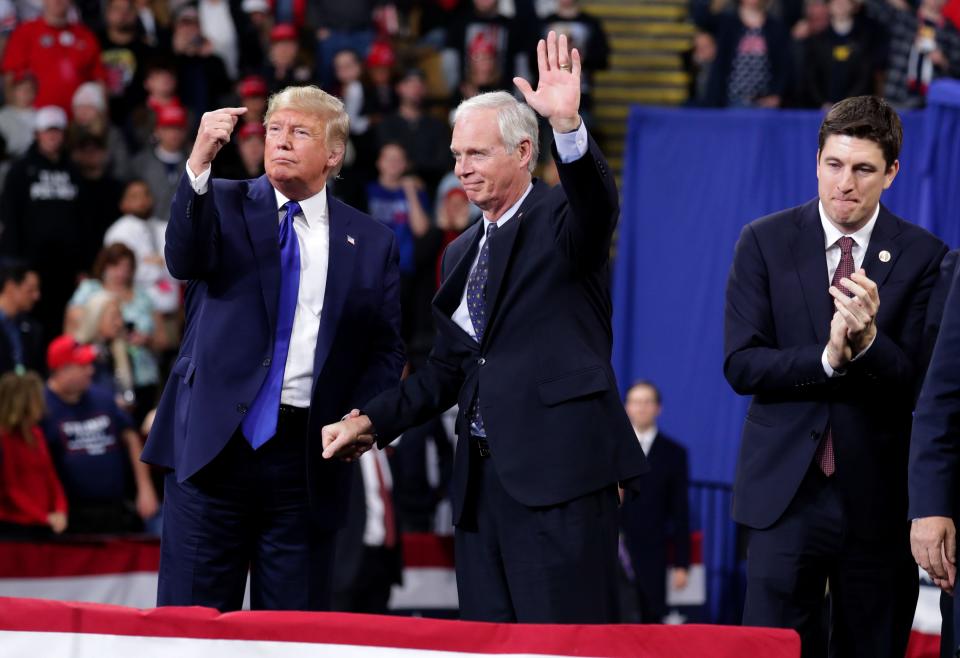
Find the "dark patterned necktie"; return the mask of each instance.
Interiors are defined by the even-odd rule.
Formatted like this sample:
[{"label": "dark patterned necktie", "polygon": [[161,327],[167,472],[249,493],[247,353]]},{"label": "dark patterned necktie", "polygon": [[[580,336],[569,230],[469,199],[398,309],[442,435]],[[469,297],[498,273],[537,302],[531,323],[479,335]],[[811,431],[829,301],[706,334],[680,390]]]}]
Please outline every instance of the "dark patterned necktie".
[{"label": "dark patterned necktie", "polygon": [[286,214],[279,227],[279,242],[281,267],[276,329],[273,352],[268,372],[264,381],[241,425],[242,432],[255,450],[269,440],[276,431],[283,379],[298,298],[300,271],[300,259],[299,244],[293,224],[295,215],[301,212],[298,202],[291,201],[286,204]]},{"label": "dark patterned necktie", "polygon": [[[836,241],[841,251],[840,261],[832,279],[831,284],[845,294],[852,297],[852,293],[839,282],[843,278],[849,278],[855,270],[855,266],[852,251],[854,242],[852,238],[845,236]],[[832,476],[836,471],[832,427],[828,426],[823,440],[818,448],[817,457],[818,464],[826,476]]]},{"label": "dark patterned necktie", "polygon": [[[468,312],[472,323],[478,344],[482,342],[487,320],[486,295],[486,288],[489,272],[489,250],[491,238],[498,227],[496,223],[489,222],[486,229],[486,239],[481,249],[475,266],[469,275],[466,288]],[[485,438],[485,430],[479,407],[479,393],[475,397],[470,413],[470,422],[474,434]]]}]

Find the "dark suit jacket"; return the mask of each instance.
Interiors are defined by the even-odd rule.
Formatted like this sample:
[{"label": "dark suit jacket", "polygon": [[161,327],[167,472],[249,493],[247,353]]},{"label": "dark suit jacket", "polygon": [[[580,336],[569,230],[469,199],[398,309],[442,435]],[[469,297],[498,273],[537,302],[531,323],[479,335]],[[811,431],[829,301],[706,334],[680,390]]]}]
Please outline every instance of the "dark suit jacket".
[{"label": "dark suit jacket", "polygon": [[668,540],[674,546],[672,565],[679,567],[689,567],[690,557],[689,503],[688,490],[688,460],[686,448],[662,433],[658,433],[647,456],[650,472],[638,480],[637,495],[627,497],[621,509],[621,521],[625,542],[636,572],[652,561],[659,572],[660,580],[664,582]]},{"label": "dark suit jacket", "polygon": [[619,212],[615,182],[597,145],[590,139],[588,152],[574,163],[558,164],[561,184],[553,189],[538,181],[513,218],[491,237],[489,273],[486,292],[488,319],[482,342],[478,344],[452,321],[478,248],[483,222],[473,225],[447,248],[442,263],[442,283],[432,305],[438,333],[426,365],[397,387],[364,406],[383,442],[459,403],[460,409],[452,489],[454,521],[460,520],[467,481],[469,427],[465,416],[479,388],[481,409],[497,473],[508,494],[526,506],[545,506],[567,501],[638,475],[646,469],[644,457],[622,406],[610,361],[612,337],[608,268],[610,242]]},{"label": "dark suit jacket", "polygon": [[937,287],[937,305],[932,298],[928,331],[932,332],[938,310],[942,315],[930,364],[921,392],[914,417],[909,469],[909,519],[940,515],[960,519],[960,507],[958,501],[957,474],[960,461],[960,372],[960,292],[956,283],[958,253],[955,249],[944,260],[941,279]]},{"label": "dark suit jacket", "polygon": [[[833,312],[817,199],[801,206],[761,218],[744,227],[737,244],[727,288],[725,319],[725,375],[737,393],[753,396],[744,427],[734,488],[733,515],[735,521],[756,529],[768,528],[782,515],[798,490],[828,423],[832,429],[837,468],[835,475],[853,530],[869,536],[902,531],[906,513],[906,465],[916,383],[922,371],[922,338],[926,309],[946,247],[938,238],[890,213],[882,204],[862,267],[879,288],[878,334],[872,346],[858,359],[848,365],[845,375],[828,379],[821,362]],[[891,256],[886,263],[878,257],[883,250]]]},{"label": "dark suit jacket", "polygon": [[[24,367],[42,374],[46,372],[44,335],[43,330],[39,323],[26,315],[21,315],[14,318],[22,343]],[[0,328],[0,373],[11,371],[16,365],[14,358],[12,345],[6,331]]]},{"label": "dark suit jacket", "polygon": [[[145,462],[175,470],[178,481],[186,480],[211,461],[230,440],[265,378],[272,353],[280,282],[276,196],[266,176],[247,181],[213,180],[207,194],[195,195],[184,173],[174,200],[166,237],[166,257],[169,270],[176,278],[192,280],[185,337],[142,456]],[[330,245],[327,282],[314,363],[314,385],[309,417],[308,467],[311,502],[320,517],[340,521],[343,506],[335,503],[350,471],[341,463],[321,459],[320,429],[398,381],[404,354],[399,336],[399,260],[392,231],[328,195]]]}]

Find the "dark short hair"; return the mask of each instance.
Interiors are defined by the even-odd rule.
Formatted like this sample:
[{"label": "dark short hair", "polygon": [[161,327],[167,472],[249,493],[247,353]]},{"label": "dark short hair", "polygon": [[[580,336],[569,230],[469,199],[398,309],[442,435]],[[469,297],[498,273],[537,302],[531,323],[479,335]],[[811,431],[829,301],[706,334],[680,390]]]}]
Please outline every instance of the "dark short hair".
[{"label": "dark short hair", "polygon": [[135,254],[129,247],[122,243],[117,242],[109,245],[101,249],[96,258],[92,268],[92,273],[95,278],[101,279],[104,271],[106,267],[115,265],[125,259],[129,259],[134,270],[137,264]]},{"label": "dark short hair", "polygon": [[19,260],[4,260],[0,262],[0,291],[8,282],[12,282],[18,285],[22,284],[30,272],[36,272],[26,263]]},{"label": "dark short hair", "polygon": [[626,397],[628,398],[631,392],[638,388],[648,388],[653,392],[655,401],[658,405],[662,405],[662,397],[659,389],[652,381],[641,379],[634,382],[632,386],[627,390]]},{"label": "dark short hair", "polygon": [[833,105],[821,123],[818,139],[818,150],[822,151],[828,137],[832,135],[844,135],[873,141],[881,148],[888,170],[899,157],[903,136],[902,123],[896,111],[883,99],[875,96],[857,96],[845,99]]}]

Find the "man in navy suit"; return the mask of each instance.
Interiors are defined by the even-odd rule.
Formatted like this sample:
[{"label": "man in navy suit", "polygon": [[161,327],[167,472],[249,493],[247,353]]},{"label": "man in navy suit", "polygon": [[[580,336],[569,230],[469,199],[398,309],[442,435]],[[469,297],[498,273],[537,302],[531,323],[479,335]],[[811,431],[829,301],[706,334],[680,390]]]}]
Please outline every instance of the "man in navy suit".
[{"label": "man in navy suit", "polygon": [[204,114],[194,147],[176,193],[166,236],[166,260],[172,275],[189,281],[185,337],[142,456],[145,461],[167,468],[158,595],[158,605],[205,605],[224,610],[240,609],[249,567],[253,609],[329,609],[335,530],[342,522],[349,489],[349,466],[321,459],[320,429],[397,382],[403,359],[399,330],[398,257],[392,231],[330,196],[326,183],[341,167],[349,123],[341,102],[315,87],[289,87],[271,98],[266,117],[265,176],[247,181],[209,180],[211,163],[230,136],[244,108],[228,108]]},{"label": "man in navy suit", "polygon": [[[833,107],[821,123],[817,156],[818,200],[753,221],[741,231],[728,281],[725,316],[725,376],[738,393],[753,396],[745,421],[734,487],[733,518],[749,528],[744,624],[797,629],[801,636],[804,658],[830,655],[878,658],[904,655],[918,592],[917,572],[908,548],[906,469],[912,408],[923,367],[923,331],[927,304],[946,248],[938,238],[890,213],[880,202],[881,192],[894,182],[903,132],[898,115],[881,99],[863,96],[844,100]],[[829,630],[821,624],[826,587],[830,587]]]},{"label": "man in navy suit", "polygon": [[[529,105],[522,105],[506,92],[483,94],[464,102],[457,110],[451,145],[456,171],[469,199],[482,209],[485,217],[449,245],[442,263],[442,284],[432,304],[438,332],[428,362],[399,386],[361,407],[364,414],[324,429],[325,456],[362,449],[372,443],[374,431],[380,445],[459,402],[452,494],[460,617],[473,620],[560,623],[617,622],[617,485],[646,471],[645,459],[620,402],[610,359],[612,337],[608,280],[609,249],[619,210],[613,174],[579,117],[580,61],[577,50],[567,51],[566,38],[552,32],[538,44],[539,85],[535,92],[524,79],[514,79]],[[561,184],[553,189],[530,176],[537,158],[537,124],[533,109],[549,121],[554,131],[554,148]]]},{"label": "man in navy suit", "polygon": [[[639,381],[627,391],[625,406],[628,417],[650,465],[650,473],[638,480],[639,488],[636,495],[627,496],[621,509],[621,527],[633,570],[641,623],[661,623],[667,613],[666,596],[667,566],[671,563],[670,578],[672,588],[680,591],[687,586],[690,556],[688,478],[688,460],[686,448],[660,431],[656,422],[662,410],[660,391],[652,382]],[[668,546],[672,546],[672,561],[668,553]]]},{"label": "man in navy suit", "polygon": [[953,598],[956,581],[956,525],[960,510],[957,498],[957,479],[960,462],[958,458],[958,422],[960,379],[957,374],[960,351],[960,300],[956,278],[960,250],[953,250],[944,258],[940,280],[932,297],[928,320],[929,332],[937,336],[926,378],[922,387],[914,418],[909,467],[909,517],[911,521],[911,547],[914,558],[944,592],[940,599],[943,618],[941,638],[941,656],[955,656],[958,650],[957,642],[960,611]]}]

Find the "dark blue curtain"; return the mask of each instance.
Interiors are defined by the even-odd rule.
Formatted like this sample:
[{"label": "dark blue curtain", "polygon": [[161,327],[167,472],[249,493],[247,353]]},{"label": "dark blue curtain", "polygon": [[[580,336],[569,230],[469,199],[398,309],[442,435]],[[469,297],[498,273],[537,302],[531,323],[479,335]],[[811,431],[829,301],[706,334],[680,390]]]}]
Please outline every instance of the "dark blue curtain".
[{"label": "dark blue curtain", "polygon": [[[736,240],[743,225],[770,212],[805,202],[818,194],[815,167],[820,112],[744,110],[740,111],[634,108],[630,115],[622,189],[623,205],[614,274],[614,363],[622,390],[639,377],[652,380],[662,389],[664,405],[661,427],[689,447],[692,479],[730,484],[733,478],[743,418],[749,399],[735,395],[721,374],[724,290]],[[904,142],[899,175],[882,200],[895,213],[929,228],[955,247],[960,241],[960,84],[952,81],[933,86],[928,109],[904,115]],[[736,535],[731,524],[722,529],[711,519],[694,519],[694,527],[714,526],[713,537],[705,537],[704,549],[713,619],[737,622],[724,616],[730,597],[725,580],[736,570],[730,562]]]}]

